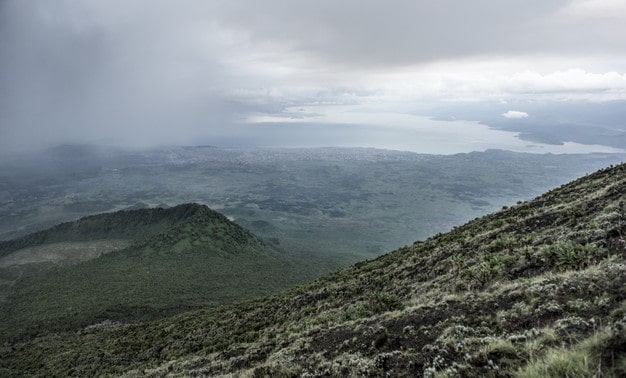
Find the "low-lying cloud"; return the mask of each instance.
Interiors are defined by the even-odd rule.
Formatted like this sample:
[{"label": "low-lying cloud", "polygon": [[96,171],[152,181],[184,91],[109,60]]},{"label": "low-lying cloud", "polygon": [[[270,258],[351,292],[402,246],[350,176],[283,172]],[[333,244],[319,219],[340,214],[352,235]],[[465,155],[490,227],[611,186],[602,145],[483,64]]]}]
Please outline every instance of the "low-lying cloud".
[{"label": "low-lying cloud", "polygon": [[523,119],[528,117],[529,115],[528,113],[521,111],[510,110],[502,114],[502,116],[508,119]]}]

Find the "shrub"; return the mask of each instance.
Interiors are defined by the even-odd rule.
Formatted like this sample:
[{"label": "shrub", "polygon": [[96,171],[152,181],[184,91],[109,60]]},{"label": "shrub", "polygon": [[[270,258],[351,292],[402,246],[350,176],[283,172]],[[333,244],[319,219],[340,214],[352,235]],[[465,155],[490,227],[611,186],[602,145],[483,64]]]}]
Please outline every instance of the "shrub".
[{"label": "shrub", "polygon": [[369,296],[367,304],[367,309],[374,314],[376,314],[388,311],[400,310],[404,309],[404,304],[397,296],[379,292],[377,292]]},{"label": "shrub", "polygon": [[542,259],[544,263],[550,266],[555,266],[561,270],[574,269],[581,269],[598,262],[601,256],[606,253],[605,249],[600,247],[594,243],[583,245],[570,241],[565,242],[558,242],[543,248],[541,252]]},{"label": "shrub", "polygon": [[481,288],[489,282],[501,276],[505,273],[507,267],[511,265],[515,260],[509,256],[491,255],[489,257],[478,264],[467,268],[461,271],[460,275],[468,284],[477,283]]}]

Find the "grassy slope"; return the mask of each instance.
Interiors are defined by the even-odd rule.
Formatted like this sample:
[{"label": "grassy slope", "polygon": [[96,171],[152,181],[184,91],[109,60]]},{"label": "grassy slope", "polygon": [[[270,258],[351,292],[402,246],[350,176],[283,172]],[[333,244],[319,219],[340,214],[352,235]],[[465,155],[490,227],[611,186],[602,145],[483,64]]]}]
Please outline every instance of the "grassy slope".
[{"label": "grassy slope", "polygon": [[37,274],[31,274],[17,281],[1,311],[2,319],[0,330],[7,336],[15,337],[26,332],[36,334],[53,330],[71,329],[105,320],[143,320],[194,308],[213,306],[267,294],[284,288],[298,280],[296,267],[288,262],[284,254],[267,245],[245,230],[204,206],[189,204],[165,210],[161,209],[126,211],[84,218],[23,238],[7,245],[31,246],[64,240],[85,240],[105,237],[116,238],[136,236],[132,246],[74,266],[55,266]]},{"label": "grassy slope", "polygon": [[0,351],[0,374],[9,375],[43,372],[59,374],[126,373],[130,375],[203,374],[210,375],[229,374],[284,376],[305,374],[330,375],[549,376],[625,375],[626,371],[626,218],[626,165],[622,165],[590,175],[530,201],[469,223],[449,232],[338,272],[285,293],[219,309],[195,311],[141,324],[104,324],[77,332],[52,334],[4,346]]},{"label": "grassy slope", "polygon": [[0,241],[0,257],[7,255],[19,249],[56,242],[75,241],[86,241],[102,239],[127,239],[139,241],[163,231],[193,215],[198,209],[198,205],[188,204],[165,209],[144,209],[129,211],[120,211],[84,217],[76,221],[62,223],[46,230],[36,232],[14,240]]}]

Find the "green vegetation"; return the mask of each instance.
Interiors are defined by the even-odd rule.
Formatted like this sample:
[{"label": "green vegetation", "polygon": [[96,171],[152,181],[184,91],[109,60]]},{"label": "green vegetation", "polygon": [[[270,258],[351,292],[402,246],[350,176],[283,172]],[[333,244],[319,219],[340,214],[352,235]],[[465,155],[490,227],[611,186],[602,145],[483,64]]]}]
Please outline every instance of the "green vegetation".
[{"label": "green vegetation", "polygon": [[425,376],[432,377],[563,376],[626,376],[626,200],[626,165],[621,165],[586,176],[534,199],[467,223],[461,227],[325,276],[313,282],[274,295],[221,307],[211,307],[144,322],[104,321],[68,331],[47,332],[4,343],[0,350],[0,376],[41,374],[90,376],[97,375],[156,376],[172,375],[311,376]]},{"label": "green vegetation", "polygon": [[73,329],[106,320],[119,321],[146,320],[186,310],[220,305],[271,293],[307,278],[306,273],[288,259],[284,253],[266,244],[251,234],[205,206],[190,204],[166,209],[151,209],[123,211],[84,218],[3,244],[5,259],[25,250],[17,247],[48,246],[50,242],[64,242],[108,237],[114,239],[136,237],[131,245],[78,264],[68,264],[65,259],[54,263],[18,263],[0,269],[6,278],[12,272],[21,272],[4,289],[5,302],[2,307],[0,329],[6,336],[19,337],[24,333],[37,334],[54,330]]},{"label": "green vegetation", "polygon": [[550,266],[554,266],[561,270],[573,269],[574,268],[580,269],[598,262],[601,258],[606,256],[606,250],[593,243],[582,245],[571,240],[566,242],[558,242],[542,248],[541,253],[544,263]]},{"label": "green vegetation", "polygon": [[530,198],[582,175],[622,160],[625,155],[609,154],[559,155],[525,154],[494,150],[447,156],[358,148],[282,149],[238,150],[207,147],[184,147],[147,151],[110,151],[104,148],[61,146],[35,163],[15,161],[0,161],[0,239],[12,239],[66,221],[101,212],[173,205],[192,202],[204,204],[226,215],[236,223],[294,255],[318,276],[441,232],[520,200]]},{"label": "green vegetation", "polygon": [[611,375],[616,376],[623,376],[626,372],[626,354],[623,349],[626,344],[626,323],[623,319],[614,323],[611,327],[607,327],[570,347],[562,347],[550,348],[544,352],[540,358],[532,358],[528,364],[515,372],[515,376],[535,378],[551,377],[590,377]]}]

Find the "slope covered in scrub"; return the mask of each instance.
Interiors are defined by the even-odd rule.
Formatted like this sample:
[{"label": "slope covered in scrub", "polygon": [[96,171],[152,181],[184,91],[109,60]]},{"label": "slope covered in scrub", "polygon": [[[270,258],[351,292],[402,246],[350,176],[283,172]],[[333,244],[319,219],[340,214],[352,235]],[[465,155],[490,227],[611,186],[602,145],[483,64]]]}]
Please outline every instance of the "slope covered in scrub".
[{"label": "slope covered in scrub", "polygon": [[102,324],[71,332],[54,333],[3,345],[0,354],[0,372],[6,375],[41,373],[91,375],[98,373],[132,376],[240,375],[245,376],[336,376],[340,375],[401,376],[621,376],[626,372],[626,168],[623,164],[591,174],[532,200],[475,220],[446,233],[404,247],[376,259],[363,262],[283,293],[222,308],[193,311],[149,322]]},{"label": "slope covered in scrub", "polygon": [[59,330],[68,330],[102,321],[132,321],[150,319],[191,309],[219,305],[275,292],[301,280],[297,266],[288,259],[285,253],[274,248],[220,214],[203,205],[187,204],[165,209],[142,209],[90,216],[1,244],[0,274],[3,279],[0,329],[5,337],[17,338],[24,333],[39,334]]}]

